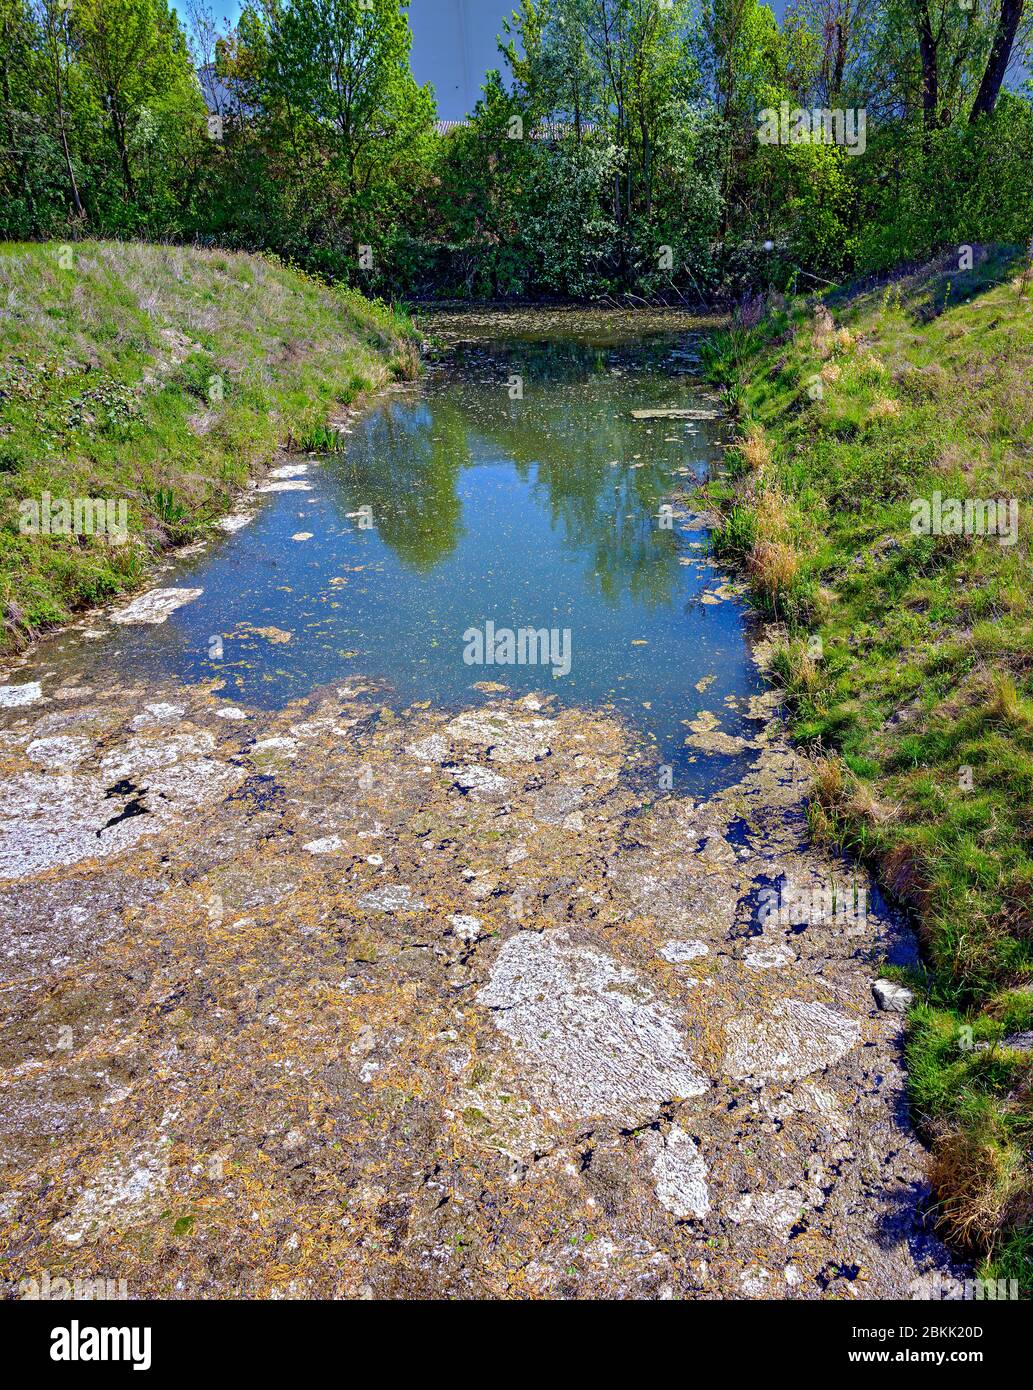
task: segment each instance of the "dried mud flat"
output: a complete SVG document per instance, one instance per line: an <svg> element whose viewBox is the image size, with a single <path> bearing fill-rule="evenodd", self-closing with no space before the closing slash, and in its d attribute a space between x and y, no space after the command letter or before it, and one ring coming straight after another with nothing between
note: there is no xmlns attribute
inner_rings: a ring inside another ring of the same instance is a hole
<svg viewBox="0 0 1033 1390"><path fill-rule="evenodd" d="M864 922L758 923L757 894L771 882L824 885L843 871L807 844L805 767L782 740L768 697L754 701L753 763L743 781L706 802L644 796L625 775L634 754L615 719L492 694L464 713L384 709L372 683L321 691L275 715L231 706L212 688L54 687L44 679L30 701L0 710L1 1245L8 1296L24 1277L125 1278L130 1297L908 1298L919 1275L951 1273L944 1251L923 1227L924 1154L906 1124L900 1017L875 1008L870 985L897 923L873 910Z"/></svg>

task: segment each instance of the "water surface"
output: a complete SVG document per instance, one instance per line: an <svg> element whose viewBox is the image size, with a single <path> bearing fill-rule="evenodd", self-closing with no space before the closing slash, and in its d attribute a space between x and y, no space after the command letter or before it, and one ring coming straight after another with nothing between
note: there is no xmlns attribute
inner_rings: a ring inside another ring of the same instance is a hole
<svg viewBox="0 0 1033 1390"><path fill-rule="evenodd" d="M695 339L683 333L534 336L517 318L511 332L494 325L469 332L416 388L393 392L353 426L342 453L315 459L292 480L305 488L260 497L251 524L176 564L160 583L203 588L203 594L160 626L116 628L98 642L67 634L80 662L187 680L224 679L226 694L245 704L277 708L325 683L382 682L384 704L468 705L482 700L474 685L494 681L513 694L550 693L563 703L614 707L648 743L643 766L674 769L674 791L702 793L733 777L736 763L686 747L687 721L707 709L731 735L755 731L742 717L747 698L761 687L748 655L741 603L720 588L725 577L707 558L707 531L677 498L720 467L719 422L633 418L634 409L714 409L693 374ZM491 622L498 629L546 629L569 635L570 673L555 675L551 665L468 665L466 634Z"/></svg>

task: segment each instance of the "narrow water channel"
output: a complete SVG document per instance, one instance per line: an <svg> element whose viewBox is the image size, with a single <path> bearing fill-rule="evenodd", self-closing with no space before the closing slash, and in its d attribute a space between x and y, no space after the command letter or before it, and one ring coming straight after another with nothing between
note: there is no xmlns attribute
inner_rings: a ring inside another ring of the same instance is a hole
<svg viewBox="0 0 1033 1390"><path fill-rule="evenodd" d="M88 682L94 673L225 681L224 693L245 705L276 709L328 682L375 682L386 704L460 707L486 682L516 696L542 691L569 705L614 708L643 739L642 769L677 792L704 795L735 779L745 762L732 746L746 732L745 707L759 686L745 639L743 605L708 555L708 532L683 499L721 466L720 423L695 374L696 337L683 331L642 333L626 322L603 333L567 328L540 339L518 317L482 328L450 320L450 344L418 387L389 395L355 423L338 453L288 464L248 509L249 523L177 563L159 582L202 592L160 625L116 626L86 642L74 631L48 647L47 661L72 661ZM726 742L711 750L686 744L699 715Z"/></svg>
<svg viewBox="0 0 1033 1390"><path fill-rule="evenodd" d="M808 838L806 770L779 730L751 658L744 602L709 556L706 524L689 510L696 485L722 468L721 421L694 372L692 332L562 331L519 319L451 321L425 380L354 416L339 451L282 462L242 498L227 530L168 561L146 593L85 617L40 645L3 690L0 927L10 1069L0 1137L21 1180L0 1208L0 1241L26 1269L123 1270L134 1296L436 1296L900 1298L950 1274L949 1259L923 1228L924 1155L907 1123L899 1014L875 1006L872 974L914 944L856 870ZM471 635L559 631L543 662L471 664ZM628 775L630 733L643 782Z"/></svg>

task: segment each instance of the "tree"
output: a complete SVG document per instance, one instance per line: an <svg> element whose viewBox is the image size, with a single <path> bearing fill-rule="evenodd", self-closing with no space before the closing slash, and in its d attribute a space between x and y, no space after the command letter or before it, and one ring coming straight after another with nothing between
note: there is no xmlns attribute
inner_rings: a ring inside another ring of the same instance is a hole
<svg viewBox="0 0 1033 1390"><path fill-rule="evenodd" d="M80 218L85 214L73 165L68 133L68 118L66 104L68 73L72 60L68 21L68 7L57 0L38 0L36 15L44 61L43 65L45 76L54 105L55 123L64 161L75 214Z"/></svg>
<svg viewBox="0 0 1033 1390"><path fill-rule="evenodd" d="M612 216L619 226L626 226L636 211L651 208L655 194L656 151L666 127L679 118L677 110L698 93L698 75L688 39L690 13L688 0L525 0L506 27L511 41L502 47L532 120L545 116L569 118L578 143L589 130L613 143L622 154L621 161L613 161Z"/></svg>
<svg viewBox="0 0 1033 1390"><path fill-rule="evenodd" d="M855 62L861 54L866 38L866 17L872 7L866 5L864 0L801 0L795 8L787 12L785 30L791 18L798 17L816 37L819 49L816 94L822 106L832 106L843 97Z"/></svg>
<svg viewBox="0 0 1033 1390"><path fill-rule="evenodd" d="M975 7L964 11L955 0L903 0L903 8L898 8L897 0L889 0L886 10L886 23L891 31L902 25L917 49L919 73L919 98L924 129L929 132L948 124L967 103L981 58L988 44L989 27L985 18Z"/></svg>
<svg viewBox="0 0 1033 1390"><path fill-rule="evenodd" d="M144 109L176 93L193 93L196 86L185 37L177 19L164 0L73 0L72 31L89 80L108 117L119 160L125 197L131 203L137 194L130 149L133 127Z"/></svg>
<svg viewBox="0 0 1033 1390"><path fill-rule="evenodd" d="M712 96L719 115L727 121L752 123L758 107L767 104L775 72L775 62L779 47L779 30L771 9L757 0L706 0L702 16L702 35L706 49Z"/></svg>
<svg viewBox="0 0 1033 1390"><path fill-rule="evenodd" d="M269 213L253 233L260 237L273 231L277 216L287 225L289 241L280 247L333 275L353 271L359 259L365 287L374 283L382 270L383 252L396 240L402 210L417 205L419 190L427 174L434 105L430 89L418 87L408 66L411 41L405 0L267 0L244 7L235 44L223 44L220 71L231 78L252 111L269 184ZM377 248L371 264L359 247Z"/></svg>
<svg viewBox="0 0 1033 1390"><path fill-rule="evenodd" d="M291 0L273 11L268 36L267 64L261 80L268 108L280 110L297 130L326 150L350 198L368 189L379 172L426 129L433 117L433 102L428 89L418 87L409 68L411 37L404 3L393 0Z"/></svg>
<svg viewBox="0 0 1033 1390"><path fill-rule="evenodd" d="M1024 0L1001 0L998 18L990 51L970 117L974 121L980 116L992 114L997 102L1007 69L1010 63L1024 8Z"/></svg>

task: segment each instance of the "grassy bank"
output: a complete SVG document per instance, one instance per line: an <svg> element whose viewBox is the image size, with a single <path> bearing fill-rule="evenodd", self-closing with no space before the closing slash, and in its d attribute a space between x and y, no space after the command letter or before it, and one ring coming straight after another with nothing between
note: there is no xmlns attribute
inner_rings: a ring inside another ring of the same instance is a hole
<svg viewBox="0 0 1033 1390"><path fill-rule="evenodd" d="M919 927L926 965L905 980L916 992L909 1027L909 1074L915 1117L931 1146L940 1228L995 1278L1016 1278L1033 1290L1033 1055L1020 1035L1033 1027L1033 646L1029 525L1033 519L1033 284L1026 259L1005 250L976 250L973 269L959 271L959 256L885 283L806 302L753 307L711 345L708 368L738 418L738 445L729 453L730 480L713 491L724 517L716 546L745 567L760 605L785 626L775 666L788 694L795 733L820 760L811 814L815 831L871 862L891 894L910 908ZM1017 530L1010 534L1011 506L1001 513L1003 534L988 535L988 511L972 508L966 533L953 534L952 504L943 499L1017 501ZM938 492L941 535L921 533Z"/></svg>
<svg viewBox="0 0 1033 1390"><path fill-rule="evenodd" d="M231 503L234 491L282 445L301 445L318 438L334 408L416 368L412 327L392 311L258 256L110 241L71 245L0 245L0 600L3 606L3 645L10 647L45 626L140 583L155 553L202 533ZM126 502L129 541L115 546L100 536L22 535L22 504L47 494L53 499L105 499Z"/></svg>

